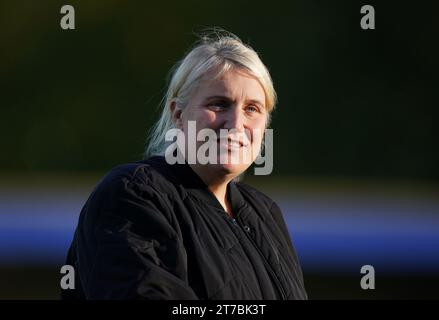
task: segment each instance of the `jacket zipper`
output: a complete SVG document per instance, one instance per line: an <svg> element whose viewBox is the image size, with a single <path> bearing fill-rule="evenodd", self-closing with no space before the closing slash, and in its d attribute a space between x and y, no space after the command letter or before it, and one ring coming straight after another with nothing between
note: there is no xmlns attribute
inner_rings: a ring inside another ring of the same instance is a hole
<svg viewBox="0 0 439 320"><path fill-rule="evenodd" d="M280 292L282 300L286 300L286 295L283 287L281 284L280 280L269 263L266 258L261 251L252 238L248 235L247 236L248 231L247 230L243 230L246 235L247 238L252 244L255 247L259 254L262 258L267 268L267 270L271 276ZM239 228L243 229L241 225L239 224L235 218L231 218L234 225L238 226ZM277 252L275 251L277 259L279 259L278 255L277 257ZM272 247L272 245L270 242L270 246ZM275 247L271 249L275 250Z"/></svg>

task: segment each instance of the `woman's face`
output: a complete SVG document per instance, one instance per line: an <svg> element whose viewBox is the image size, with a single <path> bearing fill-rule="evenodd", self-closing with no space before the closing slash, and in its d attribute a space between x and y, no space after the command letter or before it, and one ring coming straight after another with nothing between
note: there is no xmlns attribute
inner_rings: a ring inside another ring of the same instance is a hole
<svg viewBox="0 0 439 320"><path fill-rule="evenodd" d="M214 74L206 74L190 98L187 105L177 117L177 127L183 130L187 139L189 131L189 121L195 121L197 136L201 129L209 128L215 132L219 140L215 140L217 151L215 164L208 163L209 168L226 175L234 177L245 171L256 158L260 150L268 116L265 104L265 93L259 82L253 77L244 71L238 70L232 70L227 72L220 77L215 79ZM207 142L203 141L196 141L196 151ZM186 144L186 160L188 155L188 144Z"/></svg>

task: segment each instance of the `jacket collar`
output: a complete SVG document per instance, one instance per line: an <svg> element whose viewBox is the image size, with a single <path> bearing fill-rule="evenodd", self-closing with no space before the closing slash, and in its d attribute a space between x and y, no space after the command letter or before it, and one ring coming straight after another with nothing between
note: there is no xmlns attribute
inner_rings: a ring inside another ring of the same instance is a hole
<svg viewBox="0 0 439 320"><path fill-rule="evenodd" d="M179 164L178 163L171 165L167 163L165 157L161 156L154 156L148 159L148 162L153 162L157 164L161 167L167 169L172 172L177 179L177 183L184 187L187 192L203 202L216 209L225 212L224 209L218 200L208 188L208 187L198 175L187 163ZM236 217L242 209L246 206L246 202L238 188L236 182L232 181L228 184L227 191L227 195L232 208L233 214Z"/></svg>

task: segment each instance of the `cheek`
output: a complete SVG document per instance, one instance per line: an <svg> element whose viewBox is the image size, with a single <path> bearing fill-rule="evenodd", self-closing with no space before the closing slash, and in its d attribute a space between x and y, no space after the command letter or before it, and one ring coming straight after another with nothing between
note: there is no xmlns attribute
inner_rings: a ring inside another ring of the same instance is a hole
<svg viewBox="0 0 439 320"><path fill-rule="evenodd" d="M193 119L196 121L197 127L197 132L199 129L208 128L215 129L218 121L218 117L217 117L216 113L208 110L202 110L197 113L195 118Z"/></svg>
<svg viewBox="0 0 439 320"><path fill-rule="evenodd" d="M251 143L253 148L259 148L262 144L263 137L264 133L263 131L256 131L252 132L252 138Z"/></svg>
<svg viewBox="0 0 439 320"><path fill-rule="evenodd" d="M189 121L195 121L196 127L197 132L205 128L210 128L214 130L216 129L219 119L215 113L208 110L198 109L193 108L188 110L182 114L183 130L184 132L188 132Z"/></svg>
<svg viewBox="0 0 439 320"><path fill-rule="evenodd" d="M266 126L266 120L265 118L261 118L254 122L251 127L252 143L255 144L261 144L264 134Z"/></svg>

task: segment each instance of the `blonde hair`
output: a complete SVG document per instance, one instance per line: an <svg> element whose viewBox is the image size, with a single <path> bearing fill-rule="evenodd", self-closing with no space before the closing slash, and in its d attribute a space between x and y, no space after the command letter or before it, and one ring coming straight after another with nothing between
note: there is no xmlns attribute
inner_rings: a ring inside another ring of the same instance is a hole
<svg viewBox="0 0 439 320"><path fill-rule="evenodd" d="M219 76L232 69L242 70L257 79L263 88L266 97L265 106L268 115L267 126L269 125L271 113L274 109L277 101L277 97L269 71L260 59L258 55L250 46L245 44L234 34L221 30L215 29L214 31L204 34L191 50L171 69L170 76L170 81L165 95L162 100L163 109L160 118L152 128L148 139L144 157L147 158L153 155L158 155L163 154L166 148L165 136L167 131L175 127L172 118L170 105L174 100L179 108L184 108L187 104L193 91L198 85L202 77L210 71L215 70Z"/></svg>

